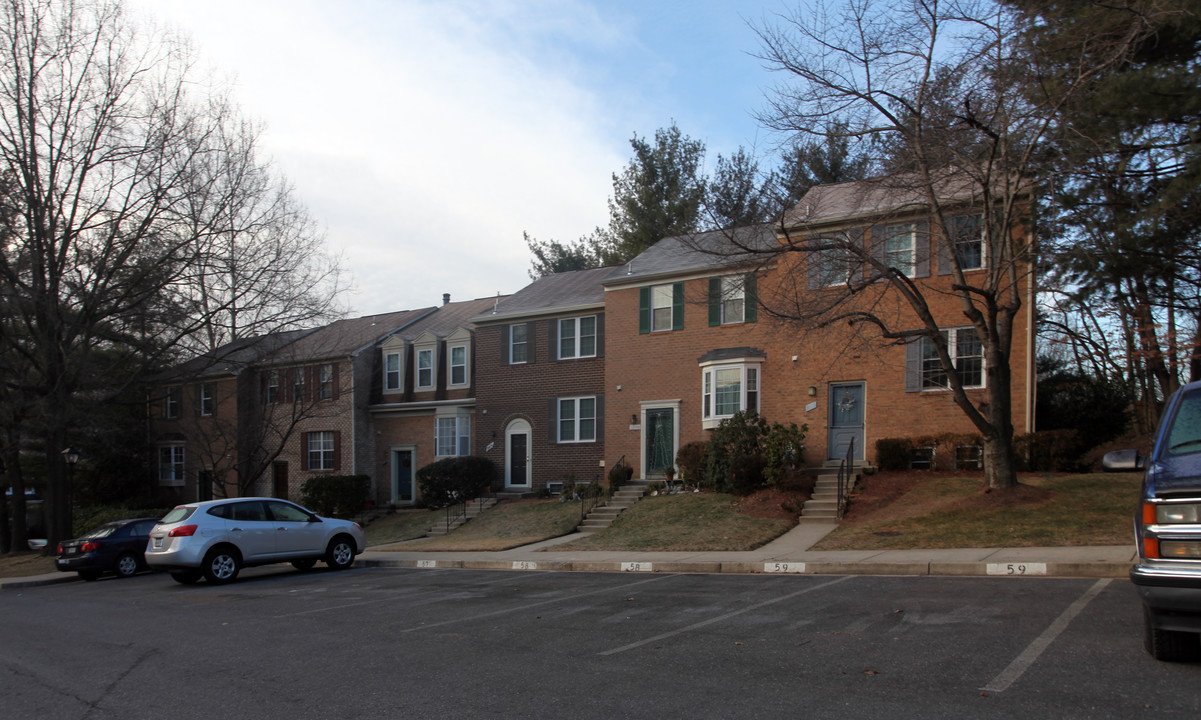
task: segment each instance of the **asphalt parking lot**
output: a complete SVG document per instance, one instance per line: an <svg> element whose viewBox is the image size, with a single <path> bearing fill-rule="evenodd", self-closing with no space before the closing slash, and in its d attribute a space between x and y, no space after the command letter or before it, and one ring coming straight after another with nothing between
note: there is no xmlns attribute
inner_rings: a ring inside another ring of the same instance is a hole
<svg viewBox="0 0 1201 720"><path fill-rule="evenodd" d="M358 568L345 572L301 572L271 567L248 570L240 582L225 587L179 586L163 575L29 588L0 594L0 686L6 716L48 718L229 717L583 718L804 717L1050 717L1065 718L1196 717L1201 711L1201 665L1166 665L1143 653L1138 602L1128 580L1092 579L636 574Z"/></svg>

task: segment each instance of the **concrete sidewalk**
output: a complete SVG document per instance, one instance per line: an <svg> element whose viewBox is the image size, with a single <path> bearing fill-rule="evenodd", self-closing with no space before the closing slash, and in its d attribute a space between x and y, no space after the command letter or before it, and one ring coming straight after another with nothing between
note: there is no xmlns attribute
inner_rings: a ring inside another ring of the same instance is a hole
<svg viewBox="0 0 1201 720"><path fill-rule="evenodd" d="M1133 545L1042 548L987 548L918 550L816 551L809 549L836 526L832 524L801 524L765 546L751 551L651 552L608 551L584 551L556 548L581 536L573 534L509 550L494 552L442 552L421 550L421 540L370 548L356 559L359 564L366 567L613 572L855 574L880 575L1104 577L1124 578L1137 557ZM57 572L33 577L0 579L0 589L20 588L76 580L75 573Z"/></svg>

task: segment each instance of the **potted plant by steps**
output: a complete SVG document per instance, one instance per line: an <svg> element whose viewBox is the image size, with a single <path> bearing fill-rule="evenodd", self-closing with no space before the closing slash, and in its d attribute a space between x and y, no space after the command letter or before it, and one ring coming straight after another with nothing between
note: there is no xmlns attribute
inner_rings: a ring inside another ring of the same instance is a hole
<svg viewBox="0 0 1201 720"><path fill-rule="evenodd" d="M667 490L670 492L672 489L672 483L675 475L676 469L672 466L668 466L664 468L664 473L666 484Z"/></svg>

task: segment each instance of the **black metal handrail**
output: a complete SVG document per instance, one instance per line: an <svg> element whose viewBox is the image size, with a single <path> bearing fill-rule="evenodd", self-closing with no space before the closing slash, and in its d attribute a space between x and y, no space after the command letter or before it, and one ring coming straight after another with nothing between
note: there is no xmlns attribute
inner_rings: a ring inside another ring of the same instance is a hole
<svg viewBox="0 0 1201 720"><path fill-rule="evenodd" d="M449 505L445 508L445 518L444 531L449 533L454 523L461 518L465 523L467 519L468 505L473 501L477 501L488 498L495 498L495 493L491 491L480 494L472 499Z"/></svg>
<svg viewBox="0 0 1201 720"><path fill-rule="evenodd" d="M845 512L849 493L851 480L853 476L854 454L854 438L852 437L848 448L847 455L840 462L838 477L838 491L837 510L836 514L838 519L842 518Z"/></svg>

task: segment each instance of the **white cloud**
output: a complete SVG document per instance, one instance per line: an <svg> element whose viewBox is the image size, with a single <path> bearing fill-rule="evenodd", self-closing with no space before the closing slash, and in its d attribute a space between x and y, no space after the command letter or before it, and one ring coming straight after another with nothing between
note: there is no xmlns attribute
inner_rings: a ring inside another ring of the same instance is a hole
<svg viewBox="0 0 1201 720"><path fill-rule="evenodd" d="M360 291L351 301L356 312L371 313L437 304L446 291L459 300L518 290L528 281L529 256L521 232L543 239L574 240L606 222L611 176L628 161L630 133L648 136L675 118L685 133L709 142L714 151L751 140L746 108L731 105L727 93L754 63L737 44L750 34L727 2L542 0L380 0L345 2L302 0L127 0L136 9L175 25L193 38L201 63L234 78L234 96L248 115L266 122L263 146L320 223L327 225L329 246L343 255Z"/></svg>

